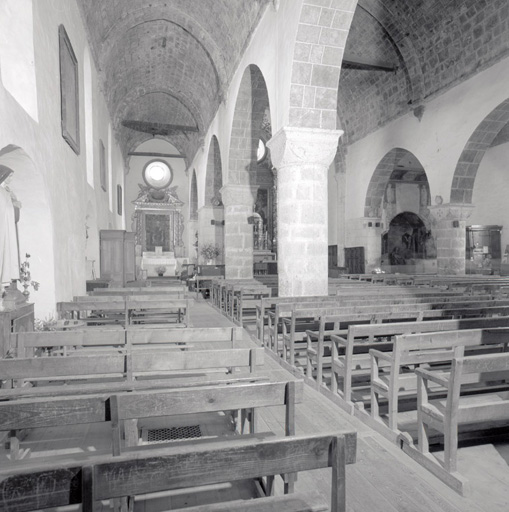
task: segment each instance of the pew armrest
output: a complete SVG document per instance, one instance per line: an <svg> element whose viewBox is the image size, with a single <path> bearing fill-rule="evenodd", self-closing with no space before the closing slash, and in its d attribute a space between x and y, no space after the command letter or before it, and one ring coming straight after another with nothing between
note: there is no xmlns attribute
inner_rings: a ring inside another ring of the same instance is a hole
<svg viewBox="0 0 509 512"><path fill-rule="evenodd" d="M345 346L347 345L348 341L347 339L341 336L334 334L333 333L330 337L331 341L338 344Z"/></svg>
<svg viewBox="0 0 509 512"><path fill-rule="evenodd" d="M433 382L444 387L444 388L448 388L449 384L449 379L445 377L441 374L420 368L416 368L414 371L416 375L424 380L428 380Z"/></svg>
<svg viewBox="0 0 509 512"><path fill-rule="evenodd" d="M389 362L392 361L392 353L385 353L375 349L370 349L369 352L371 358L382 359Z"/></svg>

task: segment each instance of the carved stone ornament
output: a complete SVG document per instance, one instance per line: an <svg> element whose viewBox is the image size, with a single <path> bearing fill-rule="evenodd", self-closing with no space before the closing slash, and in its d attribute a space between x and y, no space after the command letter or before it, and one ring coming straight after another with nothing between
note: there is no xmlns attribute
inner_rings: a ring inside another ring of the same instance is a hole
<svg viewBox="0 0 509 512"><path fill-rule="evenodd" d="M225 185L219 191L221 195L224 206L247 205L254 205L254 193L250 186L246 185Z"/></svg>
<svg viewBox="0 0 509 512"><path fill-rule="evenodd" d="M212 198L210 201L211 201L212 206L217 207L219 207L223 205L221 195L218 191Z"/></svg>
<svg viewBox="0 0 509 512"><path fill-rule="evenodd" d="M339 137L344 133L342 130L329 130L312 128L286 127L278 131L267 143L271 153L272 164L278 169L295 166L308 165L314 165L328 168L335 156L337 151Z"/></svg>
<svg viewBox="0 0 509 512"><path fill-rule="evenodd" d="M178 186L177 186L161 190L157 190L141 184L138 184L140 191L137 198L132 202L137 208L150 206L151 208L158 209L165 209L172 208L179 209L185 204L178 198L177 191Z"/></svg>
<svg viewBox="0 0 509 512"><path fill-rule="evenodd" d="M448 204L429 206L429 210L433 226L440 222L456 220L463 221L469 218L476 206L469 204Z"/></svg>

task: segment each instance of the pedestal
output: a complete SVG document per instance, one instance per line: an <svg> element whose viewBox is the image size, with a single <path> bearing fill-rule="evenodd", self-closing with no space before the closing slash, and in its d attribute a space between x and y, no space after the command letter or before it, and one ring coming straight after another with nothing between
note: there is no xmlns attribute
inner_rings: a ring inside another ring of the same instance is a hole
<svg viewBox="0 0 509 512"><path fill-rule="evenodd" d="M0 358L4 358L11 347L10 342L10 333L17 332L34 331L34 304L25 303L11 310L4 311L0 311Z"/></svg>
<svg viewBox="0 0 509 512"><path fill-rule="evenodd" d="M287 127L280 130L267 144L271 151L271 159L277 170L277 185L278 193L277 216L279 291L279 296L295 296L326 295L328 291L328 169L337 151L338 140L343 131Z"/></svg>

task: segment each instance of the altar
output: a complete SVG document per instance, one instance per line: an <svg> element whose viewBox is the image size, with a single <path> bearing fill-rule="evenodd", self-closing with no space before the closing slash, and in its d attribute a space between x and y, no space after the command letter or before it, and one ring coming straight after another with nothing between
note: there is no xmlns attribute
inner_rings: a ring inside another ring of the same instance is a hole
<svg viewBox="0 0 509 512"><path fill-rule="evenodd" d="M141 270L146 271L147 277L151 277L158 276L163 269L165 270L161 273L166 276L175 276L177 268L177 260L175 257L174 252L170 251L163 251L162 246L156 246L154 251L142 251Z"/></svg>

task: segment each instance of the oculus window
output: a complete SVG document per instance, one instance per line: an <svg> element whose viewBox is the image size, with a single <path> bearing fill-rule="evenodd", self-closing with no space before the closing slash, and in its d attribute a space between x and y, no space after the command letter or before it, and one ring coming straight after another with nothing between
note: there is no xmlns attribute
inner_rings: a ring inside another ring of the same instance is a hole
<svg viewBox="0 0 509 512"><path fill-rule="evenodd" d="M159 160L153 160L146 165L143 171L143 179L148 186L155 189L162 189L168 187L172 181L173 177L173 173L170 167L166 162Z"/></svg>

